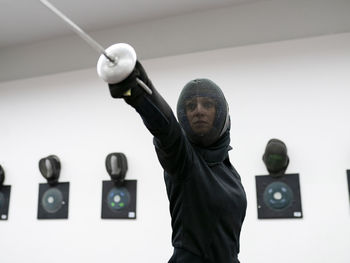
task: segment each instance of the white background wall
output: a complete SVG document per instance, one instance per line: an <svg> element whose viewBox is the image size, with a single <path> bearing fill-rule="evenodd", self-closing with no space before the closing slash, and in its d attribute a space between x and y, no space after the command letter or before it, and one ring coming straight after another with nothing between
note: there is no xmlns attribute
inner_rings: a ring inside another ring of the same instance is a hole
<svg viewBox="0 0 350 263"><path fill-rule="evenodd" d="M155 86L174 109L179 92L188 80L198 77L209 77L222 87L230 106L232 125L231 161L241 175L248 197L247 216L242 230L240 259L242 263L279 262L292 263L297 262L314 263L327 262L350 263L350 205L345 171L350 168L350 99L350 34L321 37L227 49L142 61ZM170 220L162 170L156 158L151 137L136 112L123 102L111 98L107 86L98 78L94 68L30 79L0 83L0 163L6 171L6 184L12 185L9 215L9 221L0 221L0 247L2 263L23 262L121 262L125 263L146 262L166 262L172 253ZM261 158L269 138L279 138L287 144L291 161L287 173L300 173L303 219L257 220L255 175L267 174ZM100 218L101 208L102 180L109 179L103 163L107 154L116 151L127 154L129 166L128 179L138 179L137 220L104 220ZM37 220L38 184L45 182L38 170L38 160L50 154L56 154L62 162L61 181L71 182L68 220Z"/></svg>

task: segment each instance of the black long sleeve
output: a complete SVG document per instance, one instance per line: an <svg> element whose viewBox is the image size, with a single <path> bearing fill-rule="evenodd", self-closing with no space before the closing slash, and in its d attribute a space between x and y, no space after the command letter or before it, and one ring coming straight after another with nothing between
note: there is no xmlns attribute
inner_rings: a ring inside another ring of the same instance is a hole
<svg viewBox="0 0 350 263"><path fill-rule="evenodd" d="M212 148L201 148L191 144L182 130L170 107L155 89L149 79L143 76L142 80L152 89L152 94L148 94L137 86L131 86L131 97L125 97L125 101L133 107L141 117L146 127L154 135L154 143L158 158L164 170L164 177L166 185L168 198L170 203L171 223L173 231L172 242L176 252L169 262L177 262L180 258L185 259L184 263L235 263L239 262L237 256L239 252L239 237L246 210L246 197L239 175L230 162L228 157L229 143L229 130Z"/></svg>

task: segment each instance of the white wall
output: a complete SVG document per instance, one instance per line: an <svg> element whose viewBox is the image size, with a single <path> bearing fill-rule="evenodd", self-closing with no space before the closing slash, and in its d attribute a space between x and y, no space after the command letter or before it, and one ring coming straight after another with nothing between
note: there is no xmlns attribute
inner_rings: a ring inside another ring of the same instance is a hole
<svg viewBox="0 0 350 263"><path fill-rule="evenodd" d="M0 163L6 171L6 184L12 185L9 220L0 222L0 247L2 263L23 262L105 262L109 261L126 263L145 262L166 262L172 251L170 243L170 220L162 170L157 161L150 136L136 112L123 102L111 98L107 87L97 76L94 68L37 78L0 83ZM248 210L241 237L241 261L252 263L337 262L350 263L350 210L345 170L350 168L350 124L349 119L350 77L350 34L329 36L228 49L142 61L149 75L158 89L174 109L180 89L188 80L198 77L209 77L221 86L229 102L232 122L232 142L231 161L240 173L248 196ZM301 193L304 218L288 220L257 220L255 175L267 174L261 159L267 141L274 137L281 139L287 144L291 161L287 173L300 173ZM100 220L102 181L109 179L104 166L105 155L114 151L125 152L129 163L128 179L138 179L137 220ZM44 182L38 170L38 160L50 154L58 155L62 163L61 181L71 182L69 220L36 220L38 184Z"/></svg>

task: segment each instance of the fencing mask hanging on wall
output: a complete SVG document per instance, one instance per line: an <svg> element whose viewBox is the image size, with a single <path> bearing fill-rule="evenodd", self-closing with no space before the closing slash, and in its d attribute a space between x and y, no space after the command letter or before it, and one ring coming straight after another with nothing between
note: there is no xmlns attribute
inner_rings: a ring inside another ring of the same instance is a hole
<svg viewBox="0 0 350 263"><path fill-rule="evenodd" d="M268 141L263 158L263 160L269 173L272 177L278 177L283 176L288 166L289 162L289 158L287 154L287 148L284 142L278 139L272 139Z"/></svg>

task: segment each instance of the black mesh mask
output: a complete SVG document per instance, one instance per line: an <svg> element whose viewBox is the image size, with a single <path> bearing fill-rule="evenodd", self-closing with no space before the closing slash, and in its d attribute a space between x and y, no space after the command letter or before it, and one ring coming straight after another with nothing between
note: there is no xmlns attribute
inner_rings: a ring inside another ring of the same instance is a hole
<svg viewBox="0 0 350 263"><path fill-rule="evenodd" d="M215 143L229 127L229 120L228 105L221 89L212 81L208 79L195 79L186 84L179 97L177 105L177 116L180 124L191 142L199 146L207 147Z"/></svg>
<svg viewBox="0 0 350 263"><path fill-rule="evenodd" d="M274 177L278 177L283 176L288 166L289 162L289 158L287 154L287 148L285 144L285 143L280 140L276 139L272 139L268 141L263 158L263 160L270 175Z"/></svg>

